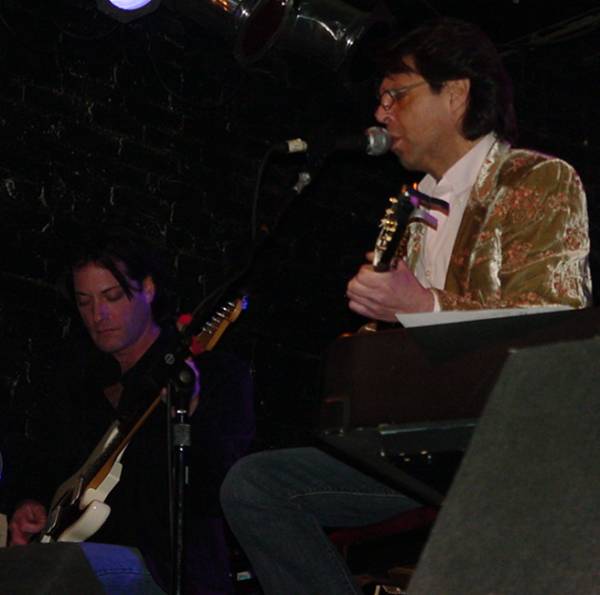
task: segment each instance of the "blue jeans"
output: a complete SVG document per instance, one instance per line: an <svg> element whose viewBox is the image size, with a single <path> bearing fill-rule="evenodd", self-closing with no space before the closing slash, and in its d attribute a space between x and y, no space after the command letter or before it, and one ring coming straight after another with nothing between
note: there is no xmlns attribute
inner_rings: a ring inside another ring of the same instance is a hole
<svg viewBox="0 0 600 595"><path fill-rule="evenodd" d="M322 527L355 527L380 522L417 506L414 501L315 448L300 448L258 453L239 460L230 470L221 489L221 502L230 525L251 563L266 595L345 595L361 593L344 561Z"/></svg>
<svg viewBox="0 0 600 595"><path fill-rule="evenodd" d="M141 555L137 549L124 546L86 542L79 544L98 579L108 595L165 595L164 591L157 586L147 568Z"/></svg>

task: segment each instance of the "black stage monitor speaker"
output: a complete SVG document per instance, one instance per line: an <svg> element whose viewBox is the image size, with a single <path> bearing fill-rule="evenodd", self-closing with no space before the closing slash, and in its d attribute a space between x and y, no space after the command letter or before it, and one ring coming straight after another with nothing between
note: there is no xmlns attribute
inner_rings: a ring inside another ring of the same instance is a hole
<svg viewBox="0 0 600 595"><path fill-rule="evenodd" d="M105 591L97 579L81 548L77 544L67 543L54 543L50 544L35 544L0 549L0 595L104 595Z"/></svg>
<svg viewBox="0 0 600 595"><path fill-rule="evenodd" d="M584 341L554 344L521 350L510 354L491 395L408 589L409 595L583 595L600 594L600 337Z"/></svg>

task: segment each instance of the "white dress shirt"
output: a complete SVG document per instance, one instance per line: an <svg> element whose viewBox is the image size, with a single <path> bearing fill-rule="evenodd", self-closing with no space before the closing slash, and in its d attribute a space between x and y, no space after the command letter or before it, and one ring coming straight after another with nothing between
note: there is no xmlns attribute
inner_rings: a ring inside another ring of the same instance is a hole
<svg viewBox="0 0 600 595"><path fill-rule="evenodd" d="M466 205L472 189L485 158L497 137L492 132L485 136L467 153L446 171L442 178L437 183L434 177L428 174L421 181L417 189L429 196L442 199L449 203L450 207L448 216L436 210L430 213L438 220L437 230L427 225L424 240L424 245L414 271L416 277L424 287L440 289L444 288L451 255ZM439 309L437 302L435 310Z"/></svg>

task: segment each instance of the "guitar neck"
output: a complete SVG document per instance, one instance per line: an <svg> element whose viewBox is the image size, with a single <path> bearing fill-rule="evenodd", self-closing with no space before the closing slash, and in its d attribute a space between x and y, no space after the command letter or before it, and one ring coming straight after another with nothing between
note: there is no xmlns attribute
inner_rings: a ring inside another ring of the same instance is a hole
<svg viewBox="0 0 600 595"><path fill-rule="evenodd" d="M97 488L102 482L110 471L115 462L135 434L145 422L161 401L160 394L152 402L149 407L141 409L137 414L132 416L126 420L120 420L111 426L105 437L110 439L110 443L106 445L106 449L94 459L94 452L88 460L90 463L89 470L85 475L84 480L84 484L88 488ZM114 435L110 436L112 430Z"/></svg>

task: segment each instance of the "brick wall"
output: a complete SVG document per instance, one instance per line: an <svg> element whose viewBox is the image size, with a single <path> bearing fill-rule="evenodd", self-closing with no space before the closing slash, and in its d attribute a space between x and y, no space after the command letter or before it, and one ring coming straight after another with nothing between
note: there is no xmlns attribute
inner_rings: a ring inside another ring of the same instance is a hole
<svg viewBox="0 0 600 595"><path fill-rule="evenodd" d="M69 220L124 223L154 239L169 254L175 273L179 310L189 310L239 268L248 252L254 187L260 162L271 142L323 130L359 130L371 123L372 88L368 83L349 90L317 65L275 54L247 70L238 66L224 40L164 8L130 25L117 24L84 0L24 2L5 0L0 8L0 228L3 244L0 271L2 282L0 362L0 432L12 440L27 440L27 419L44 393L52 365L52 354L78 320L53 291ZM344 287L372 242L388 195L402 182L404 176L391 156L376 160L362 155L336 155L325 164L314 184L294 203L258 259L253 274L251 308L223 339L223 347L246 357L255 369L263 444L278 444L298 441L301 429L307 427L318 392L320 355L339 333L357 328L361 321L346 311ZM593 89L600 69L598 50L587 37L573 43L511 53L507 61L516 82L523 143L566 157L579 169L589 194L596 254L599 234L598 118ZM265 172L258 210L260 221L272 225L303 161L299 156L274 157Z"/></svg>

